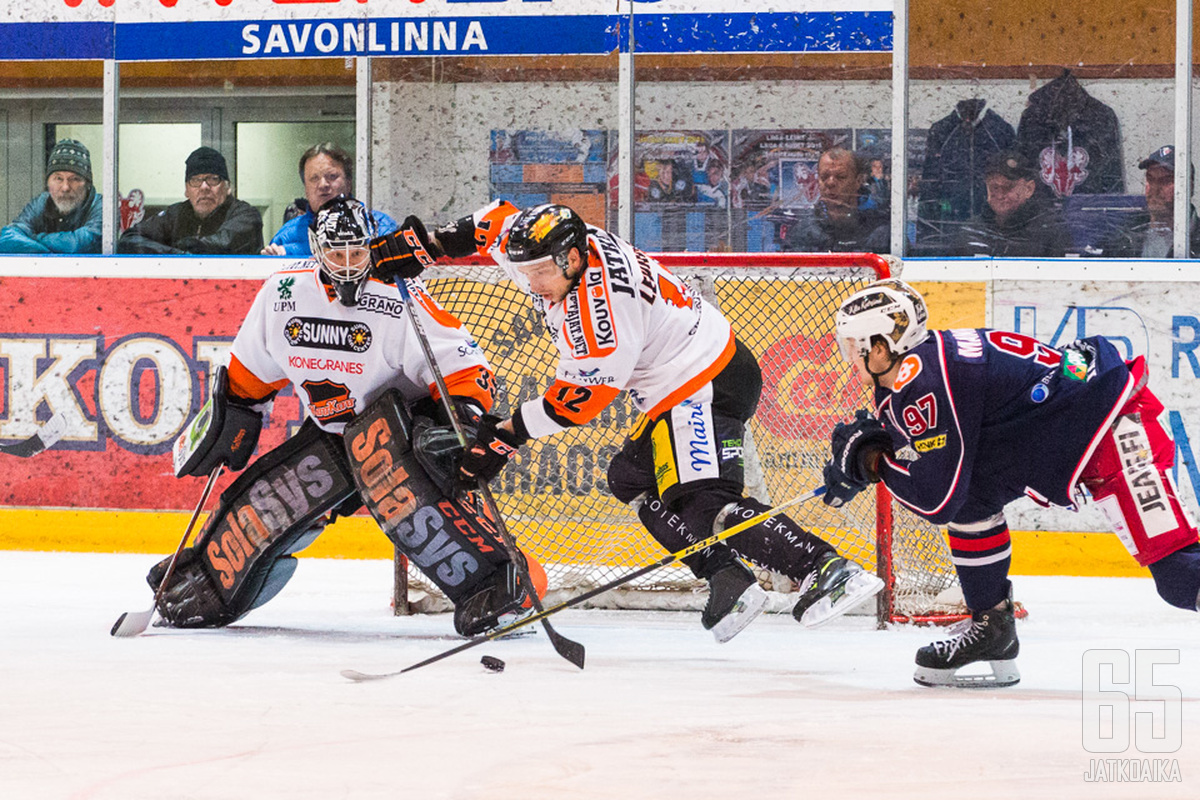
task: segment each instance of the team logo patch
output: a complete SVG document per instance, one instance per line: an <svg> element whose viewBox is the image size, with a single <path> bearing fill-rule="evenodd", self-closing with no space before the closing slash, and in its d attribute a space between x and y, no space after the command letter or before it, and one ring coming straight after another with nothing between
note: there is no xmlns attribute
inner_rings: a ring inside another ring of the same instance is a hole
<svg viewBox="0 0 1200 800"><path fill-rule="evenodd" d="M305 381L301 384L309 397L309 410L315 419L323 423L349 422L354 416L355 401L346 385L327 380L321 381Z"/></svg>
<svg viewBox="0 0 1200 800"><path fill-rule="evenodd" d="M277 286L280 300L292 300L292 290L296 280L295 276L291 276L280 280Z"/></svg>
<svg viewBox="0 0 1200 800"><path fill-rule="evenodd" d="M915 355L909 355L904 358L901 363L893 387L893 392L898 392L905 386L914 380L920 373L922 369L922 363L920 358Z"/></svg>
<svg viewBox="0 0 1200 800"><path fill-rule="evenodd" d="M360 353L364 352L371 346L372 334L369 326L361 322L340 321L303 317L291 317L284 326L285 338L291 346L300 346Z"/></svg>
<svg viewBox="0 0 1200 800"><path fill-rule="evenodd" d="M1050 389L1043 383L1039 382L1032 387L1030 394L1030 398L1032 402L1039 404L1045 401L1050 396Z"/></svg>

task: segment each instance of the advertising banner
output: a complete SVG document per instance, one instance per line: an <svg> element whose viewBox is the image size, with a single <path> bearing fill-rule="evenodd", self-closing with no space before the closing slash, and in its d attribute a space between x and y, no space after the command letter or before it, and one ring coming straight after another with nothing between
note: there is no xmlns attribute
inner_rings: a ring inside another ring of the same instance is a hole
<svg viewBox="0 0 1200 800"><path fill-rule="evenodd" d="M729 14L728 4L710 0L648 0L614 3L609 0L412 0L393 2L358 0L32 0L0 9L0 50L7 59L80 59L155 60L356 56L605 54L628 48L631 11L636 50L649 53L716 52L886 52L891 50L891 3L877 0L815 0L786 4L764 0L749 0ZM182 24L188 24L187 35L180 35Z"/></svg>

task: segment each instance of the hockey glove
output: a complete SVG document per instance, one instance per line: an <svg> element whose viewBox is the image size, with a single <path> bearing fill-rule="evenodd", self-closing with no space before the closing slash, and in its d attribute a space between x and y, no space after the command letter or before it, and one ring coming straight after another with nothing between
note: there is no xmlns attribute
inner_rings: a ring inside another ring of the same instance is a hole
<svg viewBox="0 0 1200 800"><path fill-rule="evenodd" d="M831 435L831 459L824 472L826 486L825 503L837 508L847 502L872 483L879 481L877 466L881 454L892 452L891 438L881 423L864 410L859 410L851 423L837 423Z"/></svg>
<svg viewBox="0 0 1200 800"><path fill-rule="evenodd" d="M500 418L487 414L480 419L478 430L473 441L469 443L459 460L457 478L457 492L472 491L478 487L478 478L488 483L499 474L512 456L514 456L524 441L514 433L499 428Z"/></svg>
<svg viewBox="0 0 1200 800"><path fill-rule="evenodd" d="M406 279L418 277L425 268L432 265L440 253L431 241L421 220L415 216L409 215L397 231L374 239L370 243L373 276L384 282L394 283L399 279Z"/></svg>

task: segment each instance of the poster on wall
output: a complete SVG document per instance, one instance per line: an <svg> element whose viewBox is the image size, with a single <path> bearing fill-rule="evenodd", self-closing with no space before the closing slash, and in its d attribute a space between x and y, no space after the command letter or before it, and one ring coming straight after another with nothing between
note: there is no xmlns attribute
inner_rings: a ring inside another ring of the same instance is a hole
<svg viewBox="0 0 1200 800"><path fill-rule="evenodd" d="M608 181L608 132L603 130L574 130L566 131L493 129L490 134L489 161L490 198L506 200L521 208L547 203L559 203L573 207L588 223L608 228L604 195Z"/></svg>

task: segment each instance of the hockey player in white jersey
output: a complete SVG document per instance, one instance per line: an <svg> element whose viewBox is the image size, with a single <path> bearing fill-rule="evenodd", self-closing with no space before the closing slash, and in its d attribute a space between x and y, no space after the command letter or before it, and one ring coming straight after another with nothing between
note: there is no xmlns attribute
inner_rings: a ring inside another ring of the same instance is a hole
<svg viewBox="0 0 1200 800"><path fill-rule="evenodd" d="M456 439L438 401L435 376L407 317L409 311L395 286L370 278L369 240L376 234L373 220L361 203L344 195L327 202L316 215L310 233L314 258L281 270L265 281L232 345L228 369L218 369L209 402L176 443L177 475L208 475L221 464L235 470L245 467L257 439L263 407L281 388L293 386L308 419L293 438L257 459L226 492L195 544L182 552L157 608L165 624L181 627L225 626L274 596L297 568L293 553L309 545L333 516L351 514L364 503L389 536L455 603L455 628L466 636L489 630L529 601L491 521L453 496ZM475 421L493 405L494 376L470 332L431 298L418 278L406 284L452 399L464 419ZM156 589L166 573L166 559L151 571L149 582ZM529 559L535 585L544 593L544 573Z"/></svg>
<svg viewBox="0 0 1200 800"><path fill-rule="evenodd" d="M644 416L608 468L608 486L620 501L634 505L644 526L671 553L768 509L761 502L743 496L742 440L745 426L756 410L763 380L756 359L734 335L727 318L656 261L609 232L586 224L570 207L550 204L522 210L499 200L471 215L427 233L422 225L412 225L372 243L372 257L380 275L417 276L433 256L464 257L478 252L495 260L515 282L529 292L561 356L554 381L543 397L523 403L507 421L486 414L460 462L461 485L470 486L479 476L491 481L523 443L590 422L624 389ZM834 547L782 514L684 560L711 587L701 623L721 642L732 638L762 611L766 596L741 557L787 576L803 586L793 616L810 628L828 621L878 593L883 582L837 554Z"/></svg>

